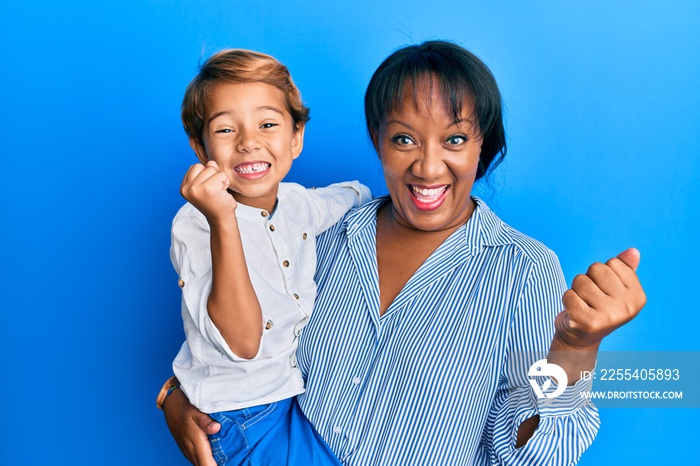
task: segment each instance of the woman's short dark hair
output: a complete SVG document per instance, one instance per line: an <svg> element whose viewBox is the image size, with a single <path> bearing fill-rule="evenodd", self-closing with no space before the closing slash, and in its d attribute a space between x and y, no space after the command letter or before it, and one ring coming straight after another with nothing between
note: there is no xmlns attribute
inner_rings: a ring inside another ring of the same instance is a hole
<svg viewBox="0 0 700 466"><path fill-rule="evenodd" d="M367 126L371 139L376 142L379 126L402 101L406 82L413 82L413 101L418 102L417 94L422 87L415 84L425 77L438 79L445 108L449 109L455 120L461 119L463 102L472 102L479 132L483 139L476 179L483 177L486 173L495 168L504 158L507 150L503 122L501 96L494 77L486 65L476 56L462 47L450 42L442 41L427 41L420 44L403 47L391 54L377 69L371 79L365 95L365 113Z"/></svg>

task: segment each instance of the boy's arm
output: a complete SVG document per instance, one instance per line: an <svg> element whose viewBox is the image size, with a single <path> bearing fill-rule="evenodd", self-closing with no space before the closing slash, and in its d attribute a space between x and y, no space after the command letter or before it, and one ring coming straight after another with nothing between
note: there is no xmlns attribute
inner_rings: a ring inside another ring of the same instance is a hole
<svg viewBox="0 0 700 466"><path fill-rule="evenodd" d="M252 286L246 264L237 221L235 216L231 216L231 220L210 221L211 234L212 276L212 286L207 303L208 312L211 319L232 351L241 358L252 359L258 354L262 333L262 313L258 299Z"/></svg>
<svg viewBox="0 0 700 466"><path fill-rule="evenodd" d="M351 209L359 206L371 200L372 196L369 188L356 181L350 181L332 184L324 188L313 188L306 190L310 197L313 208L314 216L314 233L317 236L329 228L337 222Z"/></svg>
<svg viewBox="0 0 700 466"><path fill-rule="evenodd" d="M249 359L254 358L259 350L262 333L262 312L248 273L237 220L235 214L236 202L228 191L229 181L226 175L220 171L215 162L209 161L205 167L201 164L193 165L187 173L181 187L181 194L206 217L210 227L210 242L212 273L212 283L207 302L207 310L209 317L220 333L231 351L239 357Z"/></svg>

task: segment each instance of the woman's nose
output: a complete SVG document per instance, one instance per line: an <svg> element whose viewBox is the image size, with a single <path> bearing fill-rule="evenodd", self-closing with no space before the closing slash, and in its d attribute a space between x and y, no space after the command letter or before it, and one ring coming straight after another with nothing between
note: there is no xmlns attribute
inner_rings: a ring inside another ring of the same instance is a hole
<svg viewBox="0 0 700 466"><path fill-rule="evenodd" d="M415 176L425 180L434 180L443 175L446 168L440 149L434 145L426 145L419 153L417 158L412 165L412 171Z"/></svg>
<svg viewBox="0 0 700 466"><path fill-rule="evenodd" d="M240 130L239 138L237 144L237 150L241 152L251 152L260 149L261 145L260 139L259 139L254 131L246 130Z"/></svg>

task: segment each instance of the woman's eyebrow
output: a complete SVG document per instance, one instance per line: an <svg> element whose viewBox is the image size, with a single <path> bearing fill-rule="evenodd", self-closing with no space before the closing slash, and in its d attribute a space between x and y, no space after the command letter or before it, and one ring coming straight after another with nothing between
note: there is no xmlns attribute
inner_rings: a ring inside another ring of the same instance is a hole
<svg viewBox="0 0 700 466"><path fill-rule="evenodd" d="M452 121L446 128L450 128L454 126L459 126L465 123L469 125L470 127L474 128L475 124L473 119L469 118L460 118ZM386 126L393 124L398 124L403 126L413 131L415 129L411 125L401 120L391 119L386 122Z"/></svg>
<svg viewBox="0 0 700 466"><path fill-rule="evenodd" d="M392 124L398 124L403 126L411 130L414 130L414 128L409 124L401 120L393 119L386 121L386 126L388 126Z"/></svg>
<svg viewBox="0 0 700 466"><path fill-rule="evenodd" d="M466 123L468 125L472 128L476 128L476 121L472 118L458 118L454 120L453 120L450 126L461 126L461 125Z"/></svg>

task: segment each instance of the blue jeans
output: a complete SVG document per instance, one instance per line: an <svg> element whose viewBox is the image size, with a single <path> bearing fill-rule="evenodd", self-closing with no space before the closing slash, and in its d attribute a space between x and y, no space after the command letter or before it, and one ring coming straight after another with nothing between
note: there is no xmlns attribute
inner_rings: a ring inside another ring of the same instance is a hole
<svg viewBox="0 0 700 466"><path fill-rule="evenodd" d="M237 466L260 466L299 465L340 466L341 464L301 411L295 397L264 405L255 406L238 410L213 413L209 415L222 425L218 434L209 435L213 455L218 465Z"/></svg>

